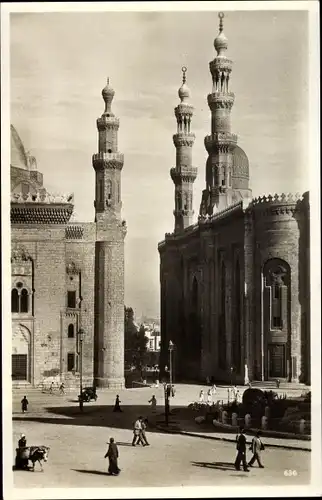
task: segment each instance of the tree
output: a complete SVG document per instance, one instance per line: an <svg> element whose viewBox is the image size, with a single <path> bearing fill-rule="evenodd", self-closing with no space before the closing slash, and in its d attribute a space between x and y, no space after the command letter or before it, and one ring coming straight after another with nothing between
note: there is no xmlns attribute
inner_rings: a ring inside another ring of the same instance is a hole
<svg viewBox="0 0 322 500"><path fill-rule="evenodd" d="M149 340L145 333L145 328L142 323L139 330L134 334L132 338L133 344L132 343L133 360L134 366L140 371L142 376L143 367L144 367L146 359L147 348L147 344Z"/></svg>

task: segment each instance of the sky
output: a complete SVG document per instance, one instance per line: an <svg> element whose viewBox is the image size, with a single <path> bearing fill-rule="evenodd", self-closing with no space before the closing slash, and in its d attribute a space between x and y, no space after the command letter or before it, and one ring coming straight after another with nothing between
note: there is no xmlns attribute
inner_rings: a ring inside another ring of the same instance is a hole
<svg viewBox="0 0 322 500"><path fill-rule="evenodd" d="M209 63L215 56L213 42L218 33L218 12L207 12L174 12L16 13L10 15L10 48L11 122L17 130L25 146L37 160L38 168L44 175L44 184L49 192L74 192L77 221L94 221L94 172L91 158L98 146L96 119L103 113L104 107L101 92L108 76L115 92L112 109L120 120L119 149L125 156L122 178L123 218L127 221L128 231L125 242L125 303L133 308L137 318L143 314L155 318L159 317L159 257L157 245L174 227L174 186L168 171L175 166L175 149L171 136L176 132L174 108L179 102L178 93L182 78L181 67L187 66L187 83L191 91L191 102L195 108L191 128L196 137L193 153L193 163L199 170L194 186L194 207L197 220L202 190L205 185L205 164L207 157L203 138L210 133L210 114L206 95L212 91ZM308 130L308 17L306 11L228 11L224 20L224 32L228 40L227 56L235 62L229 85L236 96L232 114L232 131L238 135L238 143L245 151L250 161L250 185L254 196L271 193L305 192L309 187L307 152Z"/></svg>

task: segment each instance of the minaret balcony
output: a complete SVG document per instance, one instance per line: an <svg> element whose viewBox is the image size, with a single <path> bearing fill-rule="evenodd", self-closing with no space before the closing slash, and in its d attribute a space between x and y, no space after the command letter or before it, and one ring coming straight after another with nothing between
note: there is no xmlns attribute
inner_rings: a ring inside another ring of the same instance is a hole
<svg viewBox="0 0 322 500"><path fill-rule="evenodd" d="M98 152L100 153L93 154L92 160L93 166L94 168L99 167L99 168L104 167L106 167L118 169L122 169L124 161L124 156L122 153L114 152L116 153Z"/></svg>
<svg viewBox="0 0 322 500"><path fill-rule="evenodd" d="M192 147L194 143L195 139L195 134L186 132L179 132L173 136L173 140L175 147L186 146Z"/></svg>
<svg viewBox="0 0 322 500"><path fill-rule="evenodd" d="M232 133L224 132L218 132L205 137L204 141L206 149L210 154L213 150L217 150L223 148L229 149L230 147L234 147L237 143L237 135Z"/></svg>
<svg viewBox="0 0 322 500"><path fill-rule="evenodd" d="M235 98L235 94L232 92L227 92L215 91L207 96L207 98L208 104L211 110L221 108L231 109L234 103Z"/></svg>
<svg viewBox="0 0 322 500"><path fill-rule="evenodd" d="M180 166L173 168L170 169L170 174L172 179L175 184L179 184L181 182L194 182L197 176L198 171L197 167L188 166L182 165L184 166Z"/></svg>
<svg viewBox="0 0 322 500"><path fill-rule="evenodd" d="M102 131L108 129L118 129L119 127L119 119L114 116L107 113L108 114L104 114L99 118L97 120L97 125L98 131Z"/></svg>

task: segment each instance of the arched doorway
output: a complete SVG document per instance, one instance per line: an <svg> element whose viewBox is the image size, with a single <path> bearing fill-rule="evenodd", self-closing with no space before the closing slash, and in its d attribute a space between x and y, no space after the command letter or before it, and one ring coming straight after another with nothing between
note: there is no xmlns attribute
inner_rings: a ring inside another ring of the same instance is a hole
<svg viewBox="0 0 322 500"><path fill-rule="evenodd" d="M17 381L23 381L30 382L31 374L30 351L31 340L31 336L30 332L28 328L21 324L16 324L13 329L12 346L12 380Z"/></svg>

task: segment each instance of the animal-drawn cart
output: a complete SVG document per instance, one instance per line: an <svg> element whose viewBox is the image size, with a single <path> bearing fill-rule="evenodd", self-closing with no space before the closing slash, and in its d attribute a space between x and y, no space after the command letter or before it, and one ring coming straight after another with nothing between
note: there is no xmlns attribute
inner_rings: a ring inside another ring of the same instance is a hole
<svg viewBox="0 0 322 500"><path fill-rule="evenodd" d="M32 463L31 471L35 469L35 463L38 462L42 471L43 469L42 462L47 462L48 459L49 447L42 445L38 446L29 446L17 448L16 447L15 468L17 470L31 470L28 464L30 460Z"/></svg>

